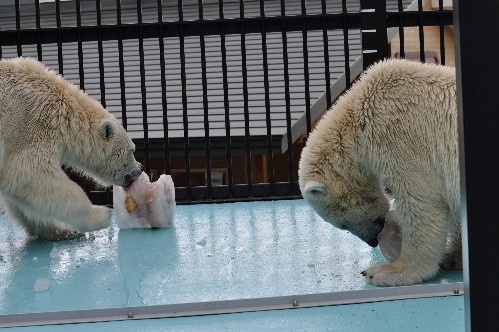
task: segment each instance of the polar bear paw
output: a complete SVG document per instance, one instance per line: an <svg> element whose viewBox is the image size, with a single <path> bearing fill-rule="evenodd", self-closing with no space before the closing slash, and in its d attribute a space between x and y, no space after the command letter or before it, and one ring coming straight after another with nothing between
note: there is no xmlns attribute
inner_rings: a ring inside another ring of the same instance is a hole
<svg viewBox="0 0 499 332"><path fill-rule="evenodd" d="M109 227L111 223L112 214L112 210L106 207L102 206L92 206L91 217L84 222L79 228L80 231L85 232L90 232L99 230L105 228Z"/></svg>
<svg viewBox="0 0 499 332"><path fill-rule="evenodd" d="M368 283L378 286L401 286L417 284L435 275L437 271L433 273L421 269L421 267L418 268L409 266L396 261L392 263L373 266L360 273L365 277L365 278Z"/></svg>

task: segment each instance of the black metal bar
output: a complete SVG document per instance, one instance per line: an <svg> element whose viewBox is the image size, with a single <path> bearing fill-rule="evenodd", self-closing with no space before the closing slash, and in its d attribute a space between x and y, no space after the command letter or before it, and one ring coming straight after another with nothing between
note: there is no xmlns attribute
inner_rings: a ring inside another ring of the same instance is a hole
<svg viewBox="0 0 499 332"><path fill-rule="evenodd" d="M445 27L442 16L440 18L439 32L440 50L440 64L445 65L446 63L445 37ZM443 0L439 0L439 11L442 12L443 10Z"/></svg>
<svg viewBox="0 0 499 332"><path fill-rule="evenodd" d="M418 30L419 32L420 55L420 59L421 63L426 61L425 56L424 35L424 27L422 22L423 6L423 0L418 0L418 4L419 22Z"/></svg>
<svg viewBox="0 0 499 332"><path fill-rule="evenodd" d="M201 25L200 38L201 63L202 81L203 105L203 117L205 133L205 148L206 170L206 182L208 194L208 199L213 198L212 177L211 160L211 151L210 128L209 114L208 93L207 75L206 54L206 49L204 32L203 25ZM203 0L198 0L199 18L202 22L204 19Z"/></svg>
<svg viewBox="0 0 499 332"><path fill-rule="evenodd" d="M321 7L323 18L323 24L324 26L322 30L323 34L323 41L324 63L324 68L326 87L326 97L327 109L331 108L331 95L330 86L331 86L329 62L329 46L328 37L327 22L326 13L327 15L326 6L326 0L321 0Z"/></svg>
<svg viewBox="0 0 499 332"><path fill-rule="evenodd" d="M82 33L81 30L82 23L81 18L81 4L80 0L76 0L75 6L76 6L77 31L77 35L78 39L77 38L78 50L78 57L79 79L79 84L80 89L85 90L84 74L83 57Z"/></svg>
<svg viewBox="0 0 499 332"><path fill-rule="evenodd" d="M220 37L221 41L221 51L222 71L224 98L225 129L226 135L226 153L227 177L230 195L233 196L233 175L232 154L230 122L230 112L228 90L227 65L225 31L224 26L221 22L221 33ZM219 8L219 19L223 22L224 18L223 7L223 0L218 0Z"/></svg>
<svg viewBox="0 0 499 332"><path fill-rule="evenodd" d="M203 23L205 36L214 35L220 35L220 20L211 20L203 22L196 21L152 23L132 24L122 24L123 39L138 39L140 26L144 38L159 38L158 25L164 25L164 37L179 37L182 28L182 36L199 36L199 26ZM306 31L323 29L323 15L298 15L297 16L254 18L244 18L245 33L262 33L261 20L265 21L267 33L274 32L282 32L282 20L286 20L286 27L288 32L295 31L303 31L305 22ZM4 46L16 45L19 41L22 45L36 44L38 29L24 29L20 31L14 30L0 31ZM345 19L349 29L360 29L360 15L356 12L345 14L327 14L327 29L343 29ZM95 41L98 37L99 30L101 30L103 40L117 40L119 28L115 25L104 25L99 28L95 26L85 26L81 28L83 35L82 41ZM398 27L401 15L403 18L405 27L419 26L418 12L386 12L387 27ZM452 25L452 11L434 11L425 12L421 22L426 26L436 26L440 24L440 15L443 15L444 25ZM58 28L44 28L40 31L42 44L57 42L56 35ZM241 19L224 20L226 34L241 34ZM69 27L61 27L62 43L78 41L76 29ZM17 34L19 34L22 40L18 41Z"/></svg>
<svg viewBox="0 0 499 332"><path fill-rule="evenodd" d="M185 51L184 30L184 26L180 24L180 31L179 35L180 49L181 75L182 97L183 118L184 140L184 155L186 174L186 186L187 198L191 199L192 188L191 187L190 153L189 142L189 130L188 111L186 77ZM180 23L184 24L183 13L183 4L182 0L178 0L178 18Z"/></svg>
<svg viewBox="0 0 499 332"><path fill-rule="evenodd" d="M164 158L164 165L166 174L171 174L170 165L170 158L169 135L168 106L166 88L165 50L164 45L164 25L159 25L159 33L160 35L158 39L159 41L160 54L161 94L163 116L163 120ZM158 22L163 23L162 0L157 0Z"/></svg>
<svg viewBox="0 0 499 332"><path fill-rule="evenodd" d="M400 44L399 51L399 57L401 58L405 58L405 48L404 23L404 19L403 15L399 15L399 24L398 28L399 32L399 40ZM402 0L398 0L398 10L400 14L404 11L404 8Z"/></svg>
<svg viewBox="0 0 499 332"><path fill-rule="evenodd" d="M311 122L311 118L310 109L311 108L310 101L309 63L308 58L308 33L309 25L306 19L306 0L301 0L301 12L303 20L301 21L302 41L303 56L304 72L304 80L305 88L304 86L305 102L305 112L307 132L307 137L311 130L312 126Z"/></svg>
<svg viewBox="0 0 499 332"><path fill-rule="evenodd" d="M208 199L207 192L207 187L193 187L191 196L194 198L190 199L187 198L187 188L183 187L176 187L175 196L177 204L205 203L210 202L225 202L248 201L267 199L286 199L301 198L299 187L297 183L293 183L291 190L288 182L276 182L273 187L269 183L257 184L253 184L253 196L249 195L248 184L236 184L233 188L233 196L229 195L229 185L213 186L213 199Z"/></svg>
<svg viewBox="0 0 499 332"><path fill-rule="evenodd" d="M22 37L21 30L20 11L20 0L15 0L15 9L16 29L16 36L17 54L18 56L22 56Z"/></svg>
<svg viewBox="0 0 499 332"><path fill-rule="evenodd" d="M397 27L401 26L401 22L404 27L417 27L421 24L424 26L439 26L443 20L444 25L452 25L453 23L452 10L444 10L442 11L436 10L434 11L425 11L421 14L417 11L393 12L386 12L386 21L387 27Z"/></svg>
<svg viewBox="0 0 499 332"><path fill-rule="evenodd" d="M346 87L347 89L350 87L351 83L350 63L349 44L349 32L346 18L347 16L345 15L344 18L343 32L344 46L344 59L345 57L344 63ZM346 0L342 0L342 13L347 14L347 7Z"/></svg>
<svg viewBox="0 0 499 332"><path fill-rule="evenodd" d="M104 68L103 53L103 44L101 30L99 30L97 42L98 42L98 48L99 70L99 77L100 95L101 99L100 102L105 109L107 105L106 103L106 99L105 76ZM102 22L101 5L101 0L96 0L95 5L96 3L96 16L97 26L101 26Z"/></svg>
<svg viewBox="0 0 499 332"><path fill-rule="evenodd" d="M265 100L266 120L267 148L267 155L268 175L269 181L271 188L271 194L274 195L274 186L275 182L274 178L273 159L272 136L271 110L270 107L269 83L268 72L268 65L267 42L266 38L267 34L265 24L265 20L261 20L262 28L261 38L262 50L263 72ZM264 0L260 0L260 15L263 19L265 16L265 9Z"/></svg>
<svg viewBox="0 0 499 332"><path fill-rule="evenodd" d="M64 76L63 52L62 51L61 29L61 21L60 4L60 0L55 0L55 7L56 23L56 27L60 29L57 30L57 45L58 59L58 63L59 73Z"/></svg>
<svg viewBox="0 0 499 332"><path fill-rule="evenodd" d="M363 68L366 69L374 63L388 56L388 44L386 18L386 2L384 1L361 0L360 3L361 7L362 29L362 36Z"/></svg>
<svg viewBox="0 0 499 332"><path fill-rule="evenodd" d="M145 69L143 37L141 28L142 24L142 0L137 0L137 18L139 26L139 36L138 40L139 44L139 58L140 74L141 90L142 116L144 139L144 149L145 167L145 171L150 177L151 173L149 145L148 118L146 87Z"/></svg>
<svg viewBox="0 0 499 332"><path fill-rule="evenodd" d="M220 20L211 20L202 22L195 20L193 21L132 24L124 24L120 27L113 25L104 25L100 27L92 26L81 26L82 36L82 41L95 41L98 37L99 30L101 30L103 40L118 40L118 32L121 28L124 39L138 39L140 29L144 38L159 38L158 25L164 25L164 37L179 37L181 32L184 37L193 36L199 36L199 26L203 23L205 36L214 35L220 35ZM283 17L249 18L225 20L224 25L226 34L241 34L241 20L244 20L245 33L262 33L261 20L265 21L266 33L282 31L282 20L286 21L287 32L296 31L303 31L305 24L305 31L318 30L323 28L323 15L294 15ZM53 43L57 42L57 30L61 30L62 43L77 42L77 29L70 27L52 28L33 29L13 30L0 31L0 36L5 47L19 44L26 45L36 44L38 31L40 32L42 44ZM360 13L349 13L345 14L327 14L327 29L343 29L345 19L349 29L360 29L361 22ZM405 27L419 26L420 17L417 12L386 12L386 19L387 27L398 27L401 15L403 18ZM425 12L421 19L424 26L438 26L442 17L445 25L452 25L452 11L445 11L441 12L437 11Z"/></svg>
<svg viewBox="0 0 499 332"><path fill-rule="evenodd" d="M245 134L245 148L246 168L246 172L248 187L248 196L253 197L253 192L252 188L253 184L252 169L252 162L250 141L249 118L248 78L247 68L246 39L246 33L245 22L244 18L245 14L244 9L244 0L239 0L239 4L241 23L241 62L243 85L243 104L244 112Z"/></svg>
<svg viewBox="0 0 499 332"><path fill-rule="evenodd" d="M41 29L40 14L40 4L39 0L35 0L35 26L38 30ZM40 37L40 33L38 31L37 37L37 41L36 46L37 44L37 57L39 61L43 61L42 50L41 41Z"/></svg>
<svg viewBox="0 0 499 332"><path fill-rule="evenodd" d="M483 0L479 2L467 1L453 1L456 60L457 84L459 154L461 177L461 218L463 243L465 331L499 331L499 323L496 302L499 297L499 289L495 272L490 271L491 263L485 259L499 252L497 212L499 177L497 171L499 164L499 159L496 154L490 153L490 148L499 145L498 127L499 117L497 110L497 86L499 86L499 66L495 60L487 57L499 53L499 44L491 39L499 35L499 22L496 17L499 12L499 2L495 0ZM484 55L482 60L477 62L477 55Z"/></svg>
<svg viewBox="0 0 499 332"><path fill-rule="evenodd" d="M0 36L0 59L4 58L3 57L3 54L2 49L3 41L1 35ZM1 31L1 25L0 27L0 33Z"/></svg>
<svg viewBox="0 0 499 332"><path fill-rule="evenodd" d="M122 29L123 40L139 38L139 31L144 38L159 38L159 24L164 26L164 37L199 36L200 25L204 26L204 36L221 35L219 19L201 21L197 20L177 22L159 22L136 24L138 23L123 24L119 27L115 25L91 26L85 26L81 27L83 37L82 41L94 41L98 39L99 29L103 40L118 40L118 31ZM305 21L307 31L323 29L323 15L314 15L298 16L251 18L223 20L224 27L226 35L235 34L240 34L243 19L246 33L262 33L262 21L265 21L266 33L282 31L282 20L286 21L287 32L303 30L303 22ZM18 41L17 34L23 39L19 42L24 45L36 44L37 29L24 29L20 31L10 30L0 32L4 45L17 45ZM77 34L76 29L69 27L63 27L59 28L51 27L40 30L42 44L55 43L57 30L61 30L62 42L77 42ZM349 29L356 29L360 27L360 17L358 13L348 13L345 19L344 14L327 14L327 29L341 29L346 18ZM436 15L428 24L438 25L438 19ZM417 25L413 21L408 22Z"/></svg>
<svg viewBox="0 0 499 332"><path fill-rule="evenodd" d="M283 72L285 87L286 123L286 127L287 143L288 147L287 151L288 155L288 179L290 186L290 194L294 181L293 148L293 140L291 128L291 111L289 79L289 67L288 48L286 28L286 23L283 19L282 23L283 25L283 30L281 34L282 41L283 45ZM285 0L280 0L281 10L281 16L285 16L286 14Z"/></svg>
<svg viewBox="0 0 499 332"><path fill-rule="evenodd" d="M128 121L127 120L127 110L126 91L124 69L123 39L121 27L122 23L122 15L121 0L116 0L116 8L118 31L118 37L117 41L118 45L118 60L120 76L120 92L121 102L122 122L122 126L127 130Z"/></svg>

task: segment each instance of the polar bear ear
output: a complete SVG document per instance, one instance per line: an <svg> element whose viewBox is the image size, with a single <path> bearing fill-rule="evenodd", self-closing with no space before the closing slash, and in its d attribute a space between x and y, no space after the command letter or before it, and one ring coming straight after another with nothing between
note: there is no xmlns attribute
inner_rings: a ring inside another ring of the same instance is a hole
<svg viewBox="0 0 499 332"><path fill-rule="evenodd" d="M99 134L104 138L108 140L114 136L115 130L114 124L107 120L103 120L100 124L99 130Z"/></svg>
<svg viewBox="0 0 499 332"><path fill-rule="evenodd" d="M327 192L326 186L320 183L313 181L308 181L305 185L303 193L303 196L310 199L315 199L324 196Z"/></svg>

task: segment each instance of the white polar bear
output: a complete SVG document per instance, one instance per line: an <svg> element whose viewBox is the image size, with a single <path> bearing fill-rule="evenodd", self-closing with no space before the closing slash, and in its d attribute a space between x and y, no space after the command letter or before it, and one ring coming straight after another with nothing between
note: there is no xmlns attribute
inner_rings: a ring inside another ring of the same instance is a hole
<svg viewBox="0 0 499 332"><path fill-rule="evenodd" d="M76 168L104 185L129 186L141 172L141 166L133 157L135 146L119 122L96 101L54 72L47 69L40 62L27 58L0 60L0 193L8 211L17 222L24 227L28 234L43 239L62 239L74 236L81 232L94 231L109 226L111 219L111 210L106 207L92 205L83 190L68 178L61 168L62 164Z"/></svg>
<svg viewBox="0 0 499 332"><path fill-rule="evenodd" d="M389 210L389 201L383 188L388 186L396 201L402 236L401 254L394 262L371 267L362 272L368 282L377 285L395 286L419 283L435 276L447 252L454 256L460 249L460 202L455 75L455 68L398 60L387 60L372 66L335 104L323 117L309 137L301 157L299 168L299 183L304 198L322 218L337 227L348 230L372 246L378 245L377 237L383 227L385 217Z"/></svg>

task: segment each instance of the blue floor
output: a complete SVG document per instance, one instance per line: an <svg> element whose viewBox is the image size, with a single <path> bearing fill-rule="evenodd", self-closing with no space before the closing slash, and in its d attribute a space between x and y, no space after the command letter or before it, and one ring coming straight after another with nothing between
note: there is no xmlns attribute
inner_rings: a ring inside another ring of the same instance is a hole
<svg viewBox="0 0 499 332"><path fill-rule="evenodd" d="M371 289L359 274L369 265L384 261L379 249L373 249L349 233L336 229L318 217L303 200L283 200L279 201L189 205L178 206L173 228L159 230L143 229L119 230L115 225L79 240L59 242L43 242L30 240L4 216L0 216L0 315L23 313L46 312L199 302ZM123 329L122 324L138 324L136 329L159 330L170 324L178 324L178 330L188 330L191 324L206 324L206 332L224 322L230 331L240 320L257 323L272 314L277 321L291 321L304 315L338 327L337 318L328 320L330 309L337 314L355 306L343 306L185 318L118 322L96 324L106 330ZM462 297L434 298L436 305L435 315L446 314L439 302L452 302L453 313L464 319ZM367 305L363 316L368 317L370 312L377 312L377 317L383 317L378 311L393 310L399 301ZM445 283L462 281L462 271L447 271L428 283ZM421 314L419 304L432 299L421 299L399 304L412 308L414 315ZM353 324L351 314L343 313L342 324ZM35 289L36 281L48 281L48 288ZM452 324L464 325L458 318ZM266 325L271 330L278 325ZM148 321L149 327L140 327Z"/></svg>

